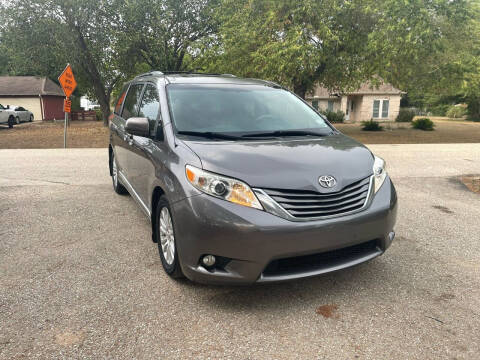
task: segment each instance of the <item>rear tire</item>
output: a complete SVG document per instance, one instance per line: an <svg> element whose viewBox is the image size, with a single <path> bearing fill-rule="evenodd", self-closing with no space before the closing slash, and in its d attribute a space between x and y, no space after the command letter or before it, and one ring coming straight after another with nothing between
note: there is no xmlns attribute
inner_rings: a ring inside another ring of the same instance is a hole
<svg viewBox="0 0 480 360"><path fill-rule="evenodd" d="M8 126L9 128L13 128L15 121L13 117L14 116L10 116L8 120Z"/></svg>
<svg viewBox="0 0 480 360"><path fill-rule="evenodd" d="M118 169L114 153L112 153L111 161L112 175L112 180L114 191L118 194L123 195L128 193L128 192L124 186L120 183L118 173Z"/></svg>
<svg viewBox="0 0 480 360"><path fill-rule="evenodd" d="M156 208L155 234L158 244L159 252L163 268L169 276L175 279L182 278L184 277L179 261L177 242L175 234L175 225L169 203L165 196L161 196L158 201Z"/></svg>

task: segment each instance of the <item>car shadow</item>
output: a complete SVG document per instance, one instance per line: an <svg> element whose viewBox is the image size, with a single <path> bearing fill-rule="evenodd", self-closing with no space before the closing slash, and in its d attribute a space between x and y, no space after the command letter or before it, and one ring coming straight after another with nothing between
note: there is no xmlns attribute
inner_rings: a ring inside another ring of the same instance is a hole
<svg viewBox="0 0 480 360"><path fill-rule="evenodd" d="M394 269L389 269L389 265L379 257L369 262L335 272L309 278L269 284L256 284L248 286L227 286L199 285L185 279L177 283L186 290L192 292L192 296L199 297L208 305L224 311L252 311L268 309L273 310L285 308L294 308L304 303L314 303L320 305L331 300L332 296L336 297L346 293L358 293L359 287L363 293L367 288L369 293L374 292L378 283L378 273L387 276Z"/></svg>

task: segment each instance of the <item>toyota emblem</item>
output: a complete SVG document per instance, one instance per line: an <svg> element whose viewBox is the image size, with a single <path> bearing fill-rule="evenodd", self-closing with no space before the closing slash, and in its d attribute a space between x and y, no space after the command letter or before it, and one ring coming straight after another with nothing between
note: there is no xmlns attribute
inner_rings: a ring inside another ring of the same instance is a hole
<svg viewBox="0 0 480 360"><path fill-rule="evenodd" d="M320 185L325 188L331 188L335 186L337 182L335 178L333 176L327 175L322 175L324 176L320 176L318 180Z"/></svg>

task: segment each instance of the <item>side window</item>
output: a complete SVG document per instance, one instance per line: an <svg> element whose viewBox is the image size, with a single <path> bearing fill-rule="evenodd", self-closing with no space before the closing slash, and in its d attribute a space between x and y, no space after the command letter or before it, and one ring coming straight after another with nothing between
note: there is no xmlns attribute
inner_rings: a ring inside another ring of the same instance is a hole
<svg viewBox="0 0 480 360"><path fill-rule="evenodd" d="M122 117L126 120L132 117L137 117L140 100L141 93L143 88L143 84L134 84L136 85L131 85L125 98L124 103L122 114Z"/></svg>
<svg viewBox="0 0 480 360"><path fill-rule="evenodd" d="M319 104L318 100L313 100L312 103L312 107L317 110L319 109Z"/></svg>
<svg viewBox="0 0 480 360"><path fill-rule="evenodd" d="M160 108L159 96L155 85L151 84L147 84L144 92L139 111L139 117L144 117L148 118L150 126L150 135L153 136L155 135L155 129L156 123Z"/></svg>

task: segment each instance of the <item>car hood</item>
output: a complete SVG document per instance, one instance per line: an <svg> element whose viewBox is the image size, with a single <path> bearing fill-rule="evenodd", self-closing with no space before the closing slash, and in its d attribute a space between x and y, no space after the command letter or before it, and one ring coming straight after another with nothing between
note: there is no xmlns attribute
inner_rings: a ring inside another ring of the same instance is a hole
<svg viewBox="0 0 480 360"><path fill-rule="evenodd" d="M318 138L289 138L280 140L256 141L219 141L183 141L200 157L203 169L238 179L248 183L251 187L266 188L310 190L327 193L338 191L351 183L371 175L374 160L372 154L366 147L350 138L340 134L335 134L330 136ZM318 180L321 175L330 175L336 178L338 184L329 190L320 186Z"/></svg>

